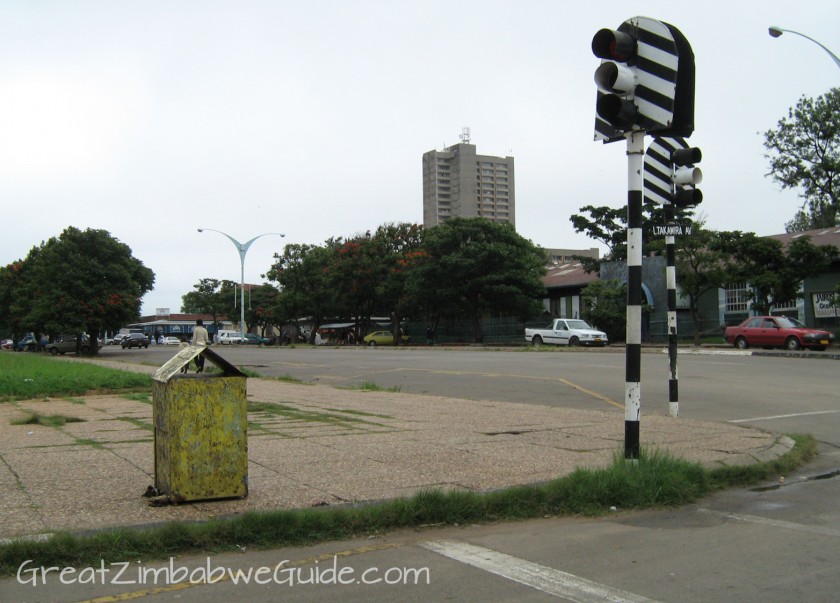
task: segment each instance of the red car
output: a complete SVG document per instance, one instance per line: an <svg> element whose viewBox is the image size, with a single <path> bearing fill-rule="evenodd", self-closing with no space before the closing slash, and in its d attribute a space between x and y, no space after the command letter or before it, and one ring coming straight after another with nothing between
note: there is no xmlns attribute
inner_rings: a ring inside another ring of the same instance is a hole
<svg viewBox="0 0 840 603"><path fill-rule="evenodd" d="M828 331L809 328L796 319L782 316L758 316L749 318L739 325L725 328L725 341L740 349L746 349L751 346L770 347L781 347L791 350L797 350L803 348L811 348L817 350L823 350L829 347L834 340L834 334Z"/></svg>

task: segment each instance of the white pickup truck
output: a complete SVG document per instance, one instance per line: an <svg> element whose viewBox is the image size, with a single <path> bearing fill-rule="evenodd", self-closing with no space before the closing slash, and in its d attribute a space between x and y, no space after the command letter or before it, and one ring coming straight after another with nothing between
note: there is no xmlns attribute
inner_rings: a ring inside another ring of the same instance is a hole
<svg viewBox="0 0 840 603"><path fill-rule="evenodd" d="M525 340L535 346L546 344L577 346L579 345L602 346L608 345L608 338L605 332L596 330L585 321L580 319L561 319L553 319L551 323L544 328L538 329L525 328Z"/></svg>
<svg viewBox="0 0 840 603"><path fill-rule="evenodd" d="M237 331L223 331L219 331L216 337L216 342L222 345L241 344L246 342L242 339L241 332Z"/></svg>

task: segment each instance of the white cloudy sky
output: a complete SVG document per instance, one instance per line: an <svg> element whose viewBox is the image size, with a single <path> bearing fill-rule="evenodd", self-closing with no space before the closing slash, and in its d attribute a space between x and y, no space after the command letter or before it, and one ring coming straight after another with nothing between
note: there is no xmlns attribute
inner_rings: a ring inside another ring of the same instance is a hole
<svg viewBox="0 0 840 603"><path fill-rule="evenodd" d="M772 127L802 95L815 97L840 84L840 70L816 44L790 33L773 40L766 31L770 24L805 33L840 53L840 3L811 0L674 1L444 0L7 0L0 5L0 188L1 207L0 266L25 256L31 247L71 226L104 229L131 247L135 256L156 273L156 288L144 298L144 314L161 307L179 310L181 297L203 276L239 280L239 256L231 243L216 233L197 234L197 226L222 230L243 242L263 232L284 232L287 238L265 237L254 243L246 259L246 281L258 283L283 243L321 243L330 236L350 236L388 222L422 222L421 154L457 142L462 126L469 126L479 153L516 157L516 230L542 247L585 248L598 245L573 231L568 217L586 204L622 206L626 199L625 145L593 143L595 87L591 76L599 63L589 50L593 32L639 15L660 19L680 28L696 54L696 131L690 141L703 150L704 202L700 208L712 228L751 231L763 235L783 232L799 203L796 192L782 191L768 178L761 133Z"/></svg>

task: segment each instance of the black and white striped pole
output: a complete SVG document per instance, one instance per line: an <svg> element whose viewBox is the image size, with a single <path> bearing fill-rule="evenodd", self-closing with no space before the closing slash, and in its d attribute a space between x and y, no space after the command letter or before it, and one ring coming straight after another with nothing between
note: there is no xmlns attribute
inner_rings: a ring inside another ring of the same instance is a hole
<svg viewBox="0 0 840 603"><path fill-rule="evenodd" d="M634 132L627 135L628 178L627 225L627 291L625 397L625 459L638 459L640 451L641 382L642 304L642 294L643 220L642 216L643 202L644 132Z"/></svg>
<svg viewBox="0 0 840 603"><path fill-rule="evenodd" d="M628 160L627 243L626 365L625 376L625 459L633 461L639 459L641 402L642 244L644 180L644 136L648 133L660 133L664 135L687 136L693 132L694 94L694 57L689 44L681 32L669 24L645 17L634 17L623 22L617 30L601 29L592 39L592 52L603 61L594 74L598 90L596 105L595 139L606 143L626 139Z"/></svg>
<svg viewBox="0 0 840 603"><path fill-rule="evenodd" d="M689 228L676 223L675 207L684 208L694 206L702 201L702 193L694 187L702 180L702 172L693 165L701 160L702 155L699 148L691 148L683 138L656 138L646 150L644 163L644 195L647 200L662 205L665 219L665 225L654 225L655 231L664 232L666 245L666 270L669 376L669 416L679 417L678 364L678 338L675 235L690 236Z"/></svg>

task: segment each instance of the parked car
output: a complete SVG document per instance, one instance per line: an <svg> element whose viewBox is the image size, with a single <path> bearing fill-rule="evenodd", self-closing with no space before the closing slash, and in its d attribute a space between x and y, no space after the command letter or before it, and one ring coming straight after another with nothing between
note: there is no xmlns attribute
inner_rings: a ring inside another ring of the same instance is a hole
<svg viewBox="0 0 840 603"><path fill-rule="evenodd" d="M9 339L4 339L1 344L0 342L0 347L3 349L11 349L13 345L13 340Z"/></svg>
<svg viewBox="0 0 840 603"><path fill-rule="evenodd" d="M271 339L252 333L246 333L245 336L246 340L245 341L246 344L257 345L268 345L271 343Z"/></svg>
<svg viewBox="0 0 840 603"><path fill-rule="evenodd" d="M364 343L369 346L384 345L393 345L394 341L392 332L382 330L384 331L375 331L370 333L363 338ZM409 343L410 339L408 335L402 334L401 339L402 343L405 344Z"/></svg>
<svg viewBox="0 0 840 603"><path fill-rule="evenodd" d="M181 344L181 340L176 337L172 336L168 336L163 338L163 344L166 345L179 345Z"/></svg>
<svg viewBox="0 0 840 603"><path fill-rule="evenodd" d="M45 350L53 356L61 354L77 352L77 336L73 335L64 335L45 346ZM90 339L87 334L83 334L80 345L78 349L82 355L87 355L90 351ZM97 340L96 345L100 343Z"/></svg>
<svg viewBox="0 0 840 603"><path fill-rule="evenodd" d="M223 345L238 344L243 343L242 335L238 332L228 331L220 331L217 336L217 342Z"/></svg>
<svg viewBox="0 0 840 603"><path fill-rule="evenodd" d="M38 349L38 341L33 333L27 333L23 338L19 340L15 346L17 350L24 351L34 351Z"/></svg>
<svg viewBox="0 0 840 603"><path fill-rule="evenodd" d="M809 328L799 321L795 319L783 316L755 316L747 319L739 325L727 327L725 331L725 341L740 349L746 349L752 346L769 347L781 347L791 350L797 350L803 348L809 348L817 350L823 350L830 347L835 337L830 331Z"/></svg>
<svg viewBox="0 0 840 603"><path fill-rule="evenodd" d="M138 347L149 348L150 340L148 336L142 333L131 333L122 340L121 344L122 349L128 349Z"/></svg>

